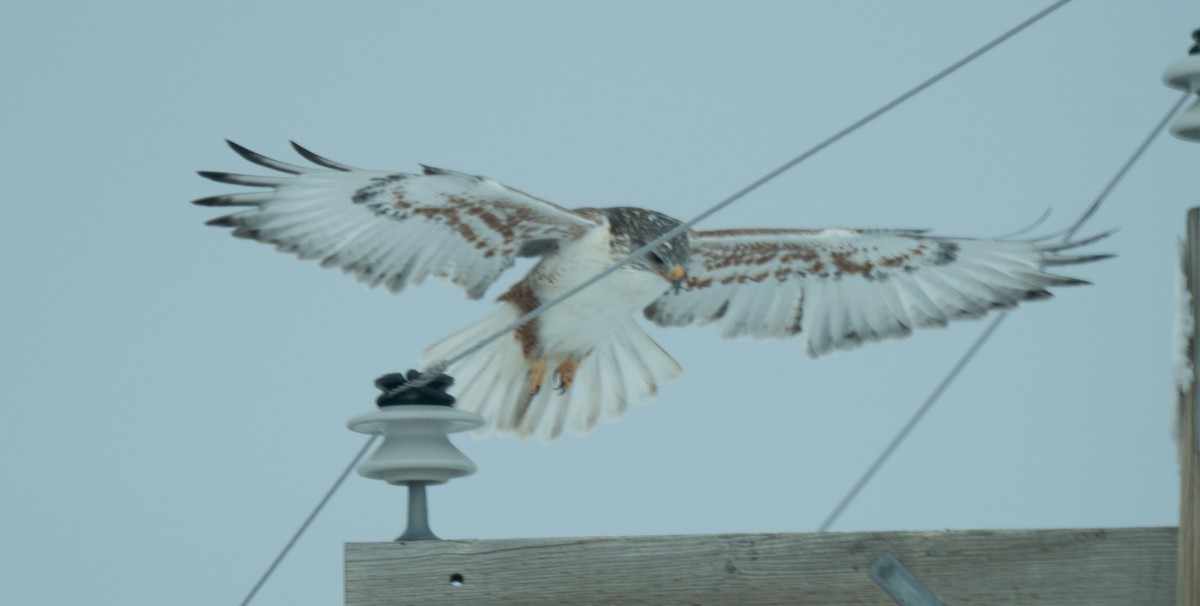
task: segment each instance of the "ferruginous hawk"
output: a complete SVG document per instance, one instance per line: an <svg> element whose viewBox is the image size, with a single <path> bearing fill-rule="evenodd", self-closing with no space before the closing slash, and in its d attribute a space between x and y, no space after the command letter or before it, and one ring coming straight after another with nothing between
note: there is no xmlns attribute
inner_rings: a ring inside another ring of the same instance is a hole
<svg viewBox="0 0 1200 606"><path fill-rule="evenodd" d="M737 229L684 232L466 359L454 369L456 405L484 416L488 429L551 440L564 429L584 433L599 420L620 417L629 402L654 397L662 380L677 378L683 370L632 318L636 311L663 327L720 322L723 336L789 337L803 332L810 357L858 346L861 342L906 336L915 328L945 325L949 320L981 317L991 309L1010 308L1023 300L1049 297L1048 287L1087 283L1048 272L1046 267L1087 262L1108 256L1063 254L1096 238L1061 244L1030 241L945 238L911 230L814 229ZM567 209L483 177L425 166L421 174L361 170L325 159L293 143L297 152L317 166L299 166L271 159L229 142L246 161L283 173L266 177L201 171L209 180L266 189L199 199L196 205L250 207L208 222L233 229L233 235L275 245L276 249L339 268L370 286L383 285L395 293L432 275L459 284L471 298L479 298L516 257L541 257L533 270L498 298L498 308L485 318L425 350L423 364L451 358L682 223L652 210L629 207Z"/></svg>

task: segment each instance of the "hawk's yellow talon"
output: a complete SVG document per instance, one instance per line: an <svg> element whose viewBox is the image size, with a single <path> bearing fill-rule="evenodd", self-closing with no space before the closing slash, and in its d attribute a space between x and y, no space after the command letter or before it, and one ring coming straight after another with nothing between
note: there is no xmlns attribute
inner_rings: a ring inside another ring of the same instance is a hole
<svg viewBox="0 0 1200 606"><path fill-rule="evenodd" d="M540 359L533 362L530 367L528 393L533 395L539 392L548 369L548 362L544 359Z"/></svg>
<svg viewBox="0 0 1200 606"><path fill-rule="evenodd" d="M575 378L580 362L576 359L572 357L567 357L559 366L556 371L559 382L558 389L559 394L564 393L569 390Z"/></svg>

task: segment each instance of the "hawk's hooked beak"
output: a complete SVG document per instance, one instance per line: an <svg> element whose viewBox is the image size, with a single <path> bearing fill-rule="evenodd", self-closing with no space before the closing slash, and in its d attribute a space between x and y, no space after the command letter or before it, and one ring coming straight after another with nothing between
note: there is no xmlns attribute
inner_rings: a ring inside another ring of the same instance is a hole
<svg viewBox="0 0 1200 606"><path fill-rule="evenodd" d="M683 280L686 276L686 272L682 266L677 265L668 271L660 272L663 277L670 282L671 282L673 291L677 292L681 289Z"/></svg>

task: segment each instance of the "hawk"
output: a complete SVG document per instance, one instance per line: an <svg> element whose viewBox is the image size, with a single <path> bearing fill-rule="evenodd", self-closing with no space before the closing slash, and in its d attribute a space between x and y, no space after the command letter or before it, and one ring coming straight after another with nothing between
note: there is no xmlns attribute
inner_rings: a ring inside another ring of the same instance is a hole
<svg viewBox="0 0 1200 606"><path fill-rule="evenodd" d="M1036 241L936 237L920 230L808 229L769 228L682 232L595 284L460 362L451 392L460 408L481 414L487 429L550 440L562 432L585 433L598 421L621 417L629 402L653 398L661 381L679 377L683 369L633 319L637 311L659 326L720 323L722 337L786 338L803 333L810 357L857 347L863 342L907 336L915 328L934 327L1050 296L1049 287L1088 284L1082 280L1050 273L1049 267L1094 261L1110 255L1065 253L1106 235L1056 245ZM293 143L294 149L315 167L280 162L227 142L245 160L280 173L268 177L204 171L199 175L218 182L266 189L196 199L201 206L248 208L210 220L208 224L232 229L233 236L252 239L341 270L370 286L381 285L395 293L430 276L451 280L476 300L517 257L539 257L534 268L499 297L492 314L427 349L420 358L424 365L456 356L545 302L578 285L682 223L654 210L630 207L568 209L484 177L422 165L421 174L362 170L331 161Z"/></svg>

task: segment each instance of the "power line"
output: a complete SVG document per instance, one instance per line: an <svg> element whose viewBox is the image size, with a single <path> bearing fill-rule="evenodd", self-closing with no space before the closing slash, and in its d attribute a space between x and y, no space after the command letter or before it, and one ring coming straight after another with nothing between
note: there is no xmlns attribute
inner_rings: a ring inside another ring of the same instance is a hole
<svg viewBox="0 0 1200 606"><path fill-rule="evenodd" d="M496 339L505 336L549 309L613 273L642 255L726 207L916 95L1071 1L1059 0L1052 4L905 92L739 190L688 221L636 250L613 265L572 289L555 298L543 303L508 326L490 335L473 346L451 358L437 363L424 371L420 380L397 388L402 390L429 380L453 364L478 351ZM354 468L365 454L376 437L371 437L357 454L256 584L241 605L246 606L343 482L350 470Z"/></svg>
<svg viewBox="0 0 1200 606"><path fill-rule="evenodd" d="M818 528L818 533L827 531L920 421L947 388L1008 315L1007 311L997 316L963 355L892 440L883 450ZM1097 197L1081 216L1064 235L1062 241L1067 243L1082 225L1096 212L1101 204L1169 122L1172 116L1183 106L1191 93L1185 93L1163 118L1110 180Z"/></svg>
<svg viewBox="0 0 1200 606"><path fill-rule="evenodd" d="M854 499L924 416L944 391L1007 316L1007 311L1000 314L994 319L966 353L961 358L892 440L818 528L818 532L826 532L830 527Z"/></svg>
<svg viewBox="0 0 1200 606"><path fill-rule="evenodd" d="M350 473L374 443L379 436L373 434L364 444L347 467L341 473L310 514L304 521L241 603L241 606L247 606L301 536L343 483Z"/></svg>
<svg viewBox="0 0 1200 606"><path fill-rule="evenodd" d="M1184 93L1176 103L1164 116L1151 132L1114 176L1089 207L1064 235L1063 242L1069 241L1083 224L1097 211L1101 203L1115 187L1125 174L1147 149L1151 143L1166 126L1191 95L1191 93Z"/></svg>

